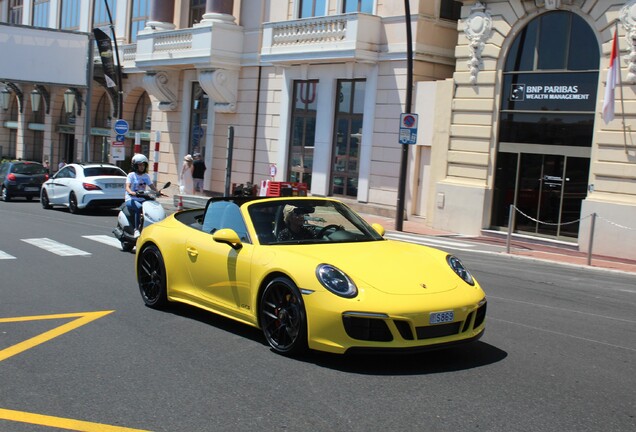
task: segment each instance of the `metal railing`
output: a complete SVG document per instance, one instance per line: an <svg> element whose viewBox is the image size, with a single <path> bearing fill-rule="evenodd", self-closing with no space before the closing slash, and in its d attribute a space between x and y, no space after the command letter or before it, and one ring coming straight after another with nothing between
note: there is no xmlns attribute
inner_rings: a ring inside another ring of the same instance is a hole
<svg viewBox="0 0 636 432"><path fill-rule="evenodd" d="M514 205L510 205L509 211L508 226L508 230L506 242L506 253L510 254L511 250L511 240L513 228L516 223L516 216L517 212L529 220L538 224L549 226L564 226L579 223L589 218L591 219L590 226L589 241L587 255L587 265L591 265L594 239L596 224L596 220L598 219L608 223L616 227L632 231L636 231L636 229L618 224L599 215L595 212L575 220L561 223L552 223L539 220L528 215L523 212Z"/></svg>

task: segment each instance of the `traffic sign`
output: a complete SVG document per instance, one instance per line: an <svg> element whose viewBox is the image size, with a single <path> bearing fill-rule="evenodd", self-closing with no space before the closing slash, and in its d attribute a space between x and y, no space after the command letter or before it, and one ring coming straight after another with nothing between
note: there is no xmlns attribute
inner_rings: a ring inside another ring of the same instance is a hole
<svg viewBox="0 0 636 432"><path fill-rule="evenodd" d="M417 140L417 136L418 114L402 113L400 118L399 141L400 144L406 144L411 145L416 144Z"/></svg>
<svg viewBox="0 0 636 432"><path fill-rule="evenodd" d="M119 142L124 142L125 140L125 135L121 135L120 134L116 135L116 141Z"/></svg>
<svg viewBox="0 0 636 432"><path fill-rule="evenodd" d="M118 119L115 123L114 128L115 132L120 135L125 135L129 130L129 124L123 119Z"/></svg>

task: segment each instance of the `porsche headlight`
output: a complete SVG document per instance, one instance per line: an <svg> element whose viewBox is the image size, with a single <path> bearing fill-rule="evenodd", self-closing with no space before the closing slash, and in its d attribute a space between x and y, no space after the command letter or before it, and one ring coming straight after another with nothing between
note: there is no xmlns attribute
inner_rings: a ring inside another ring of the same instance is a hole
<svg viewBox="0 0 636 432"><path fill-rule="evenodd" d="M468 284L472 286L475 284L473 277L470 273L464 266L458 258L452 255L447 255L446 259L449 265L454 272L463 280Z"/></svg>
<svg viewBox="0 0 636 432"><path fill-rule="evenodd" d="M335 294L347 298L352 298L356 296L358 292L356 286L350 278L343 272L334 266L327 264L320 264L316 269L316 276L323 286Z"/></svg>

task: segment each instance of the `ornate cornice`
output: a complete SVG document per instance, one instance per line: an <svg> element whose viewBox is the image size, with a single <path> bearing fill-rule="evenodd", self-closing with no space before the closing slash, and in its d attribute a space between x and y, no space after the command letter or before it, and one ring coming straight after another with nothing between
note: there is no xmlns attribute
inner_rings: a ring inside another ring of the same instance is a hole
<svg viewBox="0 0 636 432"><path fill-rule="evenodd" d="M153 96L159 100L158 109L161 111L172 111L176 109L178 105L177 101L176 90L178 79L176 72L160 71L151 71L146 73L143 79L143 86L149 94Z"/></svg>
<svg viewBox="0 0 636 432"><path fill-rule="evenodd" d="M471 73L470 81L474 86L477 82L477 76L482 65L482 61L481 54L484 48L486 42L490 37L492 33L492 18L490 14L486 9L485 5L478 1L471 9L470 14L464 23L464 32L469 41L469 45L471 53L471 58L467 63Z"/></svg>
<svg viewBox="0 0 636 432"><path fill-rule="evenodd" d="M238 71L226 69L216 69L212 70L199 70L199 82L201 86L208 95L210 100L214 101L214 110L217 112L235 112L236 108L238 88Z"/></svg>

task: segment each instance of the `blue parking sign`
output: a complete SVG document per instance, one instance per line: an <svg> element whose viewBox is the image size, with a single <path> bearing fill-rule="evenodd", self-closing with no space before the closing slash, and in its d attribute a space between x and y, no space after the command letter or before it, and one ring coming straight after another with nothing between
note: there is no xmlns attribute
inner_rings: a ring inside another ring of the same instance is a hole
<svg viewBox="0 0 636 432"><path fill-rule="evenodd" d="M119 135L125 135L129 130L129 126L127 122L123 119L118 119L115 123L114 127L114 131Z"/></svg>

